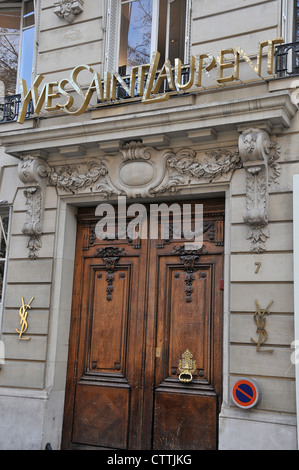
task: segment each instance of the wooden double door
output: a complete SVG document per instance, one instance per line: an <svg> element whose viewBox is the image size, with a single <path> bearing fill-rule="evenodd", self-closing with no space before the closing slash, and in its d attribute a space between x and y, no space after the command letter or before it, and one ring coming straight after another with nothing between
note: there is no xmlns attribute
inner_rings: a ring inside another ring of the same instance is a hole
<svg viewBox="0 0 299 470"><path fill-rule="evenodd" d="M204 241L201 250L185 251L185 239L152 239L99 240L95 235L96 219L92 208L79 210L72 311L62 448L67 449L153 449L184 450L217 448L217 427L222 385L222 300L224 200L202 200L204 211Z"/></svg>

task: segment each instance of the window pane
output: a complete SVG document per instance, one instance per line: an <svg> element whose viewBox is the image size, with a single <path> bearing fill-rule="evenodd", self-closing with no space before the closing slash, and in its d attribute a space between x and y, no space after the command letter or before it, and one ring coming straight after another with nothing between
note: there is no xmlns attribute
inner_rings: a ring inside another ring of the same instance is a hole
<svg viewBox="0 0 299 470"><path fill-rule="evenodd" d="M8 223L9 219L6 215L5 217L1 216L0 217L0 257L1 259L5 258L6 254L7 241L8 227Z"/></svg>
<svg viewBox="0 0 299 470"><path fill-rule="evenodd" d="M184 62L185 36L186 8L186 0L176 0L170 4L170 10L169 33L169 54L168 58L172 61L176 58L180 58Z"/></svg>
<svg viewBox="0 0 299 470"><path fill-rule="evenodd" d="M160 59L159 66L162 67L165 61L166 45L166 34L167 16L167 12L168 2L164 0L160 0L159 7L159 15L158 36L158 50L160 54Z"/></svg>
<svg viewBox="0 0 299 470"><path fill-rule="evenodd" d="M24 8L23 27L27 27L35 25L34 24L34 3L33 1L29 1L25 3Z"/></svg>
<svg viewBox="0 0 299 470"><path fill-rule="evenodd" d="M28 0L30 1L25 2L24 7L24 16L25 16L31 13L34 13L34 1L32 0Z"/></svg>
<svg viewBox="0 0 299 470"><path fill-rule="evenodd" d="M5 263L2 261L0 261L0 304L2 301L2 297L3 285L4 271Z"/></svg>
<svg viewBox="0 0 299 470"><path fill-rule="evenodd" d="M122 3L121 8L120 48L119 55L119 67L127 66L125 73L129 73L131 66L145 64L150 62L151 40L152 18L152 0L137 0L133 2Z"/></svg>
<svg viewBox="0 0 299 470"><path fill-rule="evenodd" d="M0 34L3 33L7 34L8 33L15 33L19 31L20 27L20 21L21 15L20 10L10 10L12 11L7 10L3 11L4 10L0 10Z"/></svg>
<svg viewBox="0 0 299 470"><path fill-rule="evenodd" d="M20 10L0 10L0 79L4 82L6 95L13 94L16 92L17 73L18 64L19 44L20 40L19 36L20 30L20 21L21 17Z"/></svg>
<svg viewBox="0 0 299 470"><path fill-rule="evenodd" d="M32 78L33 56L34 47L35 29L36 28L32 27L23 31L22 44L21 62L20 73L20 78L26 80L27 88L29 88L31 84Z"/></svg>
<svg viewBox="0 0 299 470"><path fill-rule="evenodd" d="M294 10L295 8L294 15L295 20L294 23L294 40L295 42L299 41L299 1L295 1L294 4L295 2Z"/></svg>
<svg viewBox="0 0 299 470"><path fill-rule="evenodd" d="M0 79L4 82L6 95L15 94L16 89L18 62L19 40L20 40L19 35L6 34L2 34L0 37Z"/></svg>
<svg viewBox="0 0 299 470"><path fill-rule="evenodd" d="M2 302L3 286L4 273L5 267L5 263L7 244L8 231L9 217L6 215L0 215L0 303Z"/></svg>

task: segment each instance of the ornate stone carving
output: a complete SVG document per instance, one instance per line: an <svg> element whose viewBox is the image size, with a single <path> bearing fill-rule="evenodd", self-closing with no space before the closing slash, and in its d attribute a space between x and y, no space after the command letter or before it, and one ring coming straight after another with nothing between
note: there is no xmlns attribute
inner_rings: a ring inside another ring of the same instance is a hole
<svg viewBox="0 0 299 470"><path fill-rule="evenodd" d="M239 147L223 148L208 152L197 152L193 149L183 148L178 151L171 149L157 149L145 146L140 142L132 142L124 144L120 151L116 154L81 162L77 164L52 167L36 157L26 156L19 165L19 177L26 187L24 192L27 206L26 222L22 232L30 237L28 245L30 258L36 258L41 244L44 191L47 184L55 186L60 196L66 193L99 195L104 199L124 196L128 198L145 197L153 197L162 194L178 193L185 188L215 182L229 182L232 174L236 169L246 168L246 209L243 215L244 222L249 226L248 238L251 242L251 249L257 253L265 251L265 241L269 238L268 223L268 188L270 184L277 183L280 173L279 159L280 151L278 144L271 142L267 133L258 129L248 129L239 136Z"/></svg>
<svg viewBox="0 0 299 470"><path fill-rule="evenodd" d="M23 234L29 236L29 239L27 247L29 250L29 258L33 259L37 258L38 251L42 248L42 242L41 238L42 234L42 196L40 187L30 187L24 190L24 194L26 198L27 212L26 217L26 221L24 225L22 230Z"/></svg>
<svg viewBox="0 0 299 470"><path fill-rule="evenodd" d="M112 294L114 290L113 284L115 277L114 273L116 269L116 265L117 265L121 256L125 256L124 248L120 249L112 246L107 247L98 249L97 252L96 257L102 257L107 273L106 277L107 285L106 291L108 296L106 297L107 301L112 301Z"/></svg>
<svg viewBox="0 0 299 470"><path fill-rule="evenodd" d="M76 193L84 191L101 194L105 198L121 195L131 198L142 197L151 197L163 193L179 192L181 188L189 184L208 183L228 177L234 170L242 167L239 154L236 148L228 149L222 149L200 155L191 149L182 149L176 152L171 149L158 150L151 147L145 147L141 143L131 142L123 147L117 155L107 155L101 159L84 164L85 168L78 169L78 165L66 166L59 168L47 168L47 184L54 185L63 192L69 192Z"/></svg>
<svg viewBox="0 0 299 470"><path fill-rule="evenodd" d="M84 0L59 0L59 1L55 3L56 9L55 7L54 13L60 18L62 18L70 24L74 21L77 15L83 12L83 8Z"/></svg>
<svg viewBox="0 0 299 470"><path fill-rule="evenodd" d="M92 161L87 163L87 170L80 173L77 165L71 166L64 166L59 169L49 167L46 169L46 173L48 184L55 186L63 191L75 194L77 193L98 183L98 184L95 188L96 191L101 193L105 198L115 193L114 188L109 183L106 177L108 173L108 169L103 161Z"/></svg>
<svg viewBox="0 0 299 470"><path fill-rule="evenodd" d="M18 174L20 179L26 186L24 193L26 200L27 210L26 217L26 221L23 227L22 232L30 238L27 246L29 250L29 258L33 259L37 258L38 252L42 246L42 225L43 219L44 197L45 183L44 179L45 173L45 167L43 162L37 158L31 156L27 156L19 163L18 170Z"/></svg>
<svg viewBox="0 0 299 470"><path fill-rule="evenodd" d="M251 250L258 253L265 251L265 242L270 235L267 227L268 223L268 200L269 172L270 140L268 134L264 131L257 129L248 129L241 134L239 138L239 150L243 165L246 170L246 209L243 214L244 221L250 228L247 238L251 240Z"/></svg>
<svg viewBox="0 0 299 470"><path fill-rule="evenodd" d="M140 142L131 141L131 142L124 144L120 151L122 158L124 161L131 160L146 160L150 159L151 155L150 148L148 147L144 147L144 145Z"/></svg>
<svg viewBox="0 0 299 470"><path fill-rule="evenodd" d="M278 184L278 179L281 173L281 168L278 162L279 159L281 155L281 150L279 145L275 142L270 142L268 158L269 181L269 186L273 183Z"/></svg>
<svg viewBox="0 0 299 470"><path fill-rule="evenodd" d="M246 168L246 209L243 215L244 221L250 228L248 236L252 243L250 248L257 253L265 250L265 243L269 235L268 228L268 186L273 183L277 183L280 172L278 161L280 154L280 148L276 143L270 142L267 132L257 129L248 129L239 137L239 147L223 148L208 152L197 152L193 149L183 148L178 151L171 149L157 149L145 146L140 142L131 142L124 145L117 154L96 158L91 161L82 161L78 164L53 167L31 156L24 158L19 165L19 175L22 182L27 186L25 194L28 206L27 219L23 232L30 236L30 256L35 257L41 244L43 191L45 184L55 186L60 195L67 193L77 194L82 193L100 196L104 199L124 196L128 198L147 197L154 197L162 194L179 193L183 188L218 182L229 182L232 174L236 169ZM28 186L36 189L29 192Z"/></svg>
<svg viewBox="0 0 299 470"><path fill-rule="evenodd" d="M206 157L203 161L199 161L195 152L189 149L183 149L177 153L169 152L166 158L166 168L168 173L168 177L165 183L154 189L152 193L175 192L179 192L179 185L186 185L193 181L201 181L210 183L217 180L231 172L242 167L237 147L232 149L221 149L211 152L206 152Z"/></svg>
<svg viewBox="0 0 299 470"><path fill-rule="evenodd" d="M18 175L20 179L24 184L29 185L37 185L35 184L43 185L44 181L43 179L46 174L46 169L45 162L36 157L30 155L26 155L18 165Z"/></svg>

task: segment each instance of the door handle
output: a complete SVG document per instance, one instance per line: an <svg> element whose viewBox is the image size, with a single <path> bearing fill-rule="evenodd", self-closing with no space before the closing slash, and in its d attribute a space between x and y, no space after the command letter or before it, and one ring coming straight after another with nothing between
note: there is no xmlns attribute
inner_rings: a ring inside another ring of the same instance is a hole
<svg viewBox="0 0 299 470"><path fill-rule="evenodd" d="M196 362L197 361L193 360L193 356L189 349L186 349L184 353L182 354L182 358L180 359L178 368L179 368L180 373L179 377L179 381L183 383L187 383L191 382L193 378L193 374L196 370Z"/></svg>

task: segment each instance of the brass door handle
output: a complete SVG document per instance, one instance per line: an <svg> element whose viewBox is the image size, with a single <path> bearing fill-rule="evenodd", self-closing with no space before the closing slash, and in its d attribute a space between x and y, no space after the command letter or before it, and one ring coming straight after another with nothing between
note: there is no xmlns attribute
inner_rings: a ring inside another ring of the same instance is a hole
<svg viewBox="0 0 299 470"><path fill-rule="evenodd" d="M181 360L179 361L179 365L178 367L181 373L180 373L179 377L179 381L183 383L187 383L191 382L193 378L193 374L196 370L196 362L197 361L193 360L193 356L189 349L186 349L182 356Z"/></svg>

